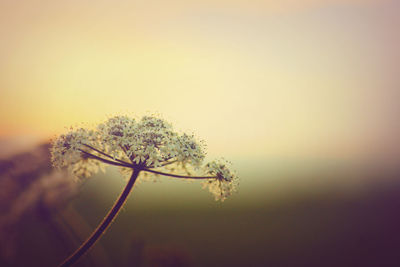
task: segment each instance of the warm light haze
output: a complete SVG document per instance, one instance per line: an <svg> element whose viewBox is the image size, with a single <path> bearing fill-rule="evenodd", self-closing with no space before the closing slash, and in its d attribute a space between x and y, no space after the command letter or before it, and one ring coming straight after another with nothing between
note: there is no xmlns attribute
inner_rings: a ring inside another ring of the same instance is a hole
<svg viewBox="0 0 400 267"><path fill-rule="evenodd" d="M0 0L0 266L56 266L62 262L76 262L75 267L187 266L356 267L399 266L400 148L400 0L146 0L67 0ZM147 115L170 122L177 134L170 134L165 127L136 127L130 118L118 117L115 128L125 125L124 131L111 131L114 120L106 120L115 115L125 115L139 119ZM91 160L107 163L107 169L81 181L52 167L49 139L53 140L53 164L86 174L98 168ZM191 150L202 167L190 174L176 168L175 163L188 163ZM196 141L204 141L206 155L193 153L204 146ZM137 139L146 128L151 138ZM95 134L89 129L99 124L103 127ZM123 167L131 172L122 176L117 167ZM172 172L162 174L159 164ZM155 157L168 152L167 159ZM80 125L89 130L73 130ZM96 227L103 221L107 227Z"/></svg>
<svg viewBox="0 0 400 267"><path fill-rule="evenodd" d="M395 1L242 1L100 1L95 4L90 1L1 1L0 37L0 134L2 138L13 136L34 136L38 138L47 138L63 131L64 127L83 122L96 123L115 113L142 114L157 112L175 123L178 129L193 131L209 143L211 153L228 152L231 156L282 157L328 157L358 159L374 154L390 154L399 149L399 90L398 65L399 51L399 4Z"/></svg>

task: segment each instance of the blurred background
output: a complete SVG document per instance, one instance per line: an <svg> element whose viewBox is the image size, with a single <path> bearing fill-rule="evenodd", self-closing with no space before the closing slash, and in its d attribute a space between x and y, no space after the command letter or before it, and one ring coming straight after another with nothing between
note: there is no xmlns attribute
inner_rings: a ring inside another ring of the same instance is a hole
<svg viewBox="0 0 400 267"><path fill-rule="evenodd" d="M75 183L66 173L53 171L49 159L49 139L82 122L91 126L114 114L139 116L152 112L160 113L180 131L192 132L208 143L208 158L224 157L232 162L241 179L238 192L223 203L216 202L199 184L167 179L137 184L123 211L95 248L79 262L80 266L400 266L400 212L400 50L400 2L395 0L289 0L145 1L62 1L2 0L0 4L0 181L0 266L55 266L80 245L103 218L126 182L113 167L81 183Z"/></svg>

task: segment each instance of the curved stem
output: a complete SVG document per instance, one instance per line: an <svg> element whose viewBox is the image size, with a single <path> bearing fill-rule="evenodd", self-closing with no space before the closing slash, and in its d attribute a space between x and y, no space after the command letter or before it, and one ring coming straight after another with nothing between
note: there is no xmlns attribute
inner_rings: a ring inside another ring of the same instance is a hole
<svg viewBox="0 0 400 267"><path fill-rule="evenodd" d="M120 163L115 161L108 160L92 154L86 151L79 149L79 151L80 151L88 156L103 162L106 163L117 166L132 168L133 168L133 165L127 163L127 164Z"/></svg>
<svg viewBox="0 0 400 267"><path fill-rule="evenodd" d="M129 163L119 159L113 157L95 148L91 146L86 144L81 144L103 155L109 158L124 164L129 164Z"/></svg>
<svg viewBox="0 0 400 267"><path fill-rule="evenodd" d="M126 186L112 208L97 228L87 240L69 257L59 266L61 267L65 267L73 265L76 262L87 252L104 233L111 224L116 216L123 206L141 170L139 169L135 169L132 174Z"/></svg>
<svg viewBox="0 0 400 267"><path fill-rule="evenodd" d="M145 171L161 175L177 178L194 179L213 179L218 177L216 176L192 176L178 175L167 173L156 171L145 168L142 170Z"/></svg>

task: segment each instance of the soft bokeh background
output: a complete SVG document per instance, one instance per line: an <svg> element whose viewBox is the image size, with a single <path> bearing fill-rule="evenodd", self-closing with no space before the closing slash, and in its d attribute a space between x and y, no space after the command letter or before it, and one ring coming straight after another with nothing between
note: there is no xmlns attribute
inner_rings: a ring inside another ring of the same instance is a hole
<svg viewBox="0 0 400 267"><path fill-rule="evenodd" d="M82 266L275 266L400 266L400 235L397 230L400 220L400 104L400 2L383 0L185 1L85 1L3 1L0 6L0 125L1 231L2 266L54 265L74 249L100 221L126 182L111 167L105 175L96 175L77 190L65 175L53 173L48 163L47 144L36 147L70 126L83 122L94 124L113 114L141 115L151 112L160 113L179 130L193 132L208 143L209 158L223 156L232 161L241 178L240 191L224 203L217 203L196 183L166 180L159 183L144 183L137 186L125 209L91 255L81 262Z"/></svg>

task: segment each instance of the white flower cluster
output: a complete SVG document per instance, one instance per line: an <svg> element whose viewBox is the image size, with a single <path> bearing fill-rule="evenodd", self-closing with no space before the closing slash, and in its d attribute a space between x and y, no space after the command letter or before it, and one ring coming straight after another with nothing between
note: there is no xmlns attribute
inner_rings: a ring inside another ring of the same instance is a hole
<svg viewBox="0 0 400 267"><path fill-rule="evenodd" d="M194 135L180 134L172 130L172 126L162 119L152 116L145 116L138 121L126 116L115 116L98 125L94 130L80 128L59 136L53 143L51 151L53 165L57 167L68 167L77 177L87 177L98 171L99 167L103 168L105 162L125 168L138 168L146 171L157 168L167 168L172 166L173 171L177 166L183 169L188 165L196 169L202 165L205 155L202 143L197 141ZM232 193L236 176L220 160L206 165L207 180L206 184L211 192L219 199L223 200ZM188 176L178 176L182 178L191 178ZM162 173L155 170L156 175Z"/></svg>
<svg viewBox="0 0 400 267"><path fill-rule="evenodd" d="M53 142L51 150L51 159L54 166L59 168L66 167L73 173L75 177L88 177L97 172L100 165L100 162L97 161L84 155L81 151L87 148L83 144L92 145L96 145L96 133L92 130L88 130L83 128L79 128L75 130L71 129L71 131L66 134L61 135Z"/></svg>
<svg viewBox="0 0 400 267"><path fill-rule="evenodd" d="M208 180L203 183L203 188L207 188L214 196L216 200L224 201L228 197L235 191L238 184L238 179L237 175L228 168L227 164L229 163L222 159L210 162L205 165L205 172L210 175L216 176L216 179L212 179Z"/></svg>
<svg viewBox="0 0 400 267"><path fill-rule="evenodd" d="M173 130L170 124L159 118L149 116L145 116L138 122L125 116L118 116L109 119L104 123L98 126L99 137L103 145L102 149L108 152L114 157L122 158L127 156L131 161L139 165L150 167L159 167L172 161L184 164L188 163L194 166L200 166L205 156L202 145L197 142L193 136L189 136L185 134L180 135Z"/></svg>

